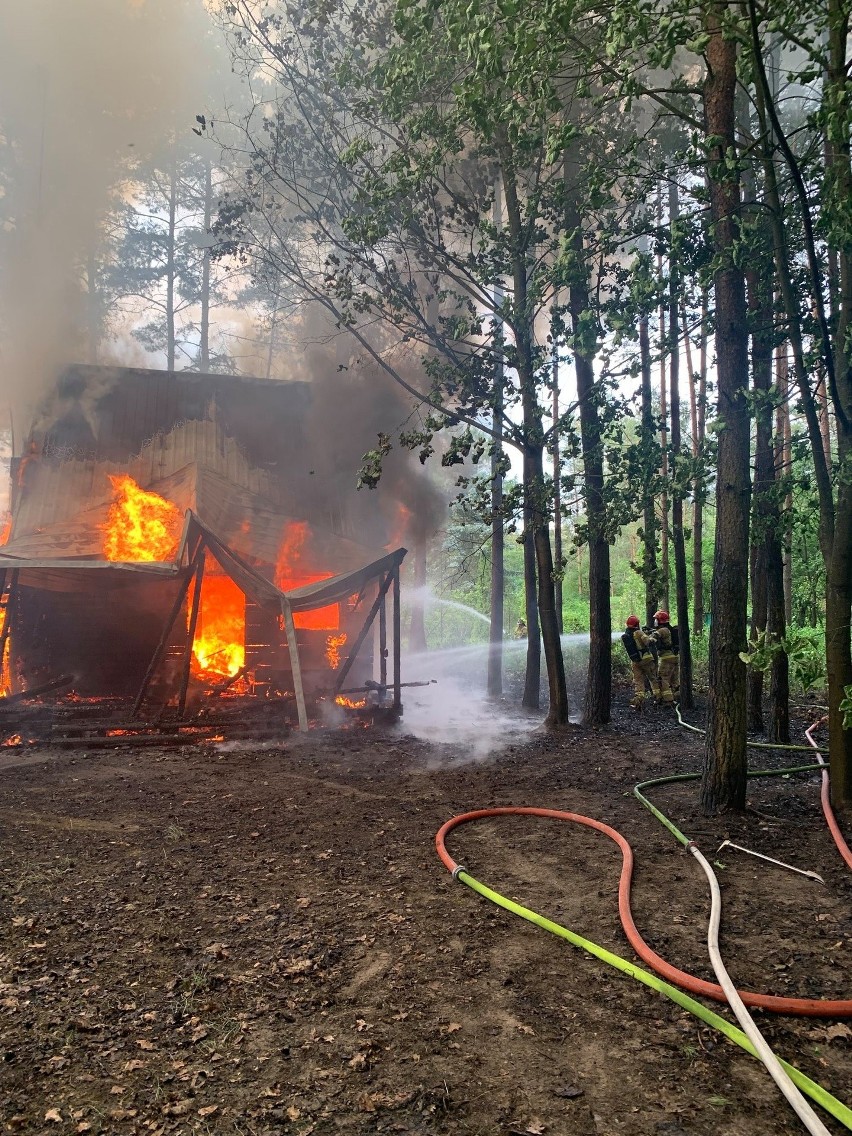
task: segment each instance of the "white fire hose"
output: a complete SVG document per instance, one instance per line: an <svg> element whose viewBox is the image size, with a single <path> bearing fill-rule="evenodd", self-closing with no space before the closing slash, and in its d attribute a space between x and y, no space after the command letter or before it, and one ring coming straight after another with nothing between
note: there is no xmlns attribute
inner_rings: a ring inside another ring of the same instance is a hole
<svg viewBox="0 0 852 1136"><path fill-rule="evenodd" d="M721 918L721 894L717 877L712 867L694 843L690 841L687 846L700 865L707 878L711 893L711 910L707 936L708 950L713 970L740 1025L754 1046L759 1057L789 1103L812 1136L832 1136L787 1074L752 1019L725 967L720 954L718 938Z"/></svg>

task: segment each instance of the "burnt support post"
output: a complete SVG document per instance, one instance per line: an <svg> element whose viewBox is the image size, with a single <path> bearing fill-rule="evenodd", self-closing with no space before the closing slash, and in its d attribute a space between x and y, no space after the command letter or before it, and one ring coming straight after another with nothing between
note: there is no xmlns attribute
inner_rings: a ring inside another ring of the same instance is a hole
<svg viewBox="0 0 852 1136"><path fill-rule="evenodd" d="M308 728L308 723L298 644L292 610L289 600L282 595L281 606L290 657L297 708L299 726L300 732L306 732Z"/></svg>
<svg viewBox="0 0 852 1136"><path fill-rule="evenodd" d="M400 594L400 574L399 563L392 569L393 591L393 688L394 692L393 711L398 714L402 712L401 700L401 617Z"/></svg>
<svg viewBox="0 0 852 1136"><path fill-rule="evenodd" d="M377 615L383 607L386 594L391 584L393 573L388 572L381 583L378 594L352 647L345 661L337 674L332 692L333 698L338 695L364 641ZM398 565L396 570L398 578Z"/></svg>
<svg viewBox="0 0 852 1136"><path fill-rule="evenodd" d="M2 629L0 633L0 672L2 668L10 635L12 622L14 617L18 594L19 569L12 569L8 596L4 613ZM5 590L5 584L6 570L3 574L3 590ZM0 599L2 596L2 590L0 590Z"/></svg>
<svg viewBox="0 0 852 1136"><path fill-rule="evenodd" d="M204 547L203 542L199 542L189 568L186 571L172 609L166 622L159 642L144 677L138 694L134 704L131 717L134 721L138 718L144 699L151 681L164 655L173 626L182 607L189 588L190 583L197 569L198 559L204 555Z"/></svg>
<svg viewBox="0 0 852 1136"><path fill-rule="evenodd" d="M380 671L379 680L382 686L387 686L387 624L386 595L384 595L379 610L379 641L380 663Z"/></svg>
<svg viewBox="0 0 852 1136"><path fill-rule="evenodd" d="M178 718L182 718L184 713L191 670L192 655L199 614L203 579L206 558L202 551L197 557L197 565L195 571L195 578L186 645L184 655L180 691L178 701Z"/></svg>

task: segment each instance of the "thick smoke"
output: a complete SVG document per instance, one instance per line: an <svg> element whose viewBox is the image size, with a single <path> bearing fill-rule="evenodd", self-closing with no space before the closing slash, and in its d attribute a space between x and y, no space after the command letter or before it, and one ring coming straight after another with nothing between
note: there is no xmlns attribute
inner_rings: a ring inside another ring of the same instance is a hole
<svg viewBox="0 0 852 1136"><path fill-rule="evenodd" d="M203 0L29 0L1 5L0 24L0 311L2 398L13 409L16 425L26 426L34 407L66 363L87 359L85 271L112 198L134 161L165 152L175 138L189 137L195 114L204 109L212 92L211 62L218 63Z"/></svg>

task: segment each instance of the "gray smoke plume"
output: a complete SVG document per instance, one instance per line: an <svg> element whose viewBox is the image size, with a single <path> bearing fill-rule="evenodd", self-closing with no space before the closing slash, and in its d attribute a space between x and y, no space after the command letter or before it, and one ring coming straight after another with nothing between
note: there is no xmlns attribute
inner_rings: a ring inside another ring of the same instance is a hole
<svg viewBox="0 0 852 1136"><path fill-rule="evenodd" d="M36 404L66 363L87 360L84 332L86 320L84 276L87 259L97 245L98 231L131 160L163 152L175 137L190 136L195 114L204 111L211 91L211 67L220 65L204 0L28 0L0 5L0 371L0 414L10 405L23 431Z"/></svg>

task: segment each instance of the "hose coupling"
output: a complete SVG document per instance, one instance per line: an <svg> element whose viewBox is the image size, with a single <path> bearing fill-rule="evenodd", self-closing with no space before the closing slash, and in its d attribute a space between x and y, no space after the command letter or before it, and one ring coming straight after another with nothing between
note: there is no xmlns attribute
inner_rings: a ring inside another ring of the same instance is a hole
<svg viewBox="0 0 852 1136"><path fill-rule="evenodd" d="M452 872L452 880L456 881L460 873L468 871L463 865L456 865Z"/></svg>

